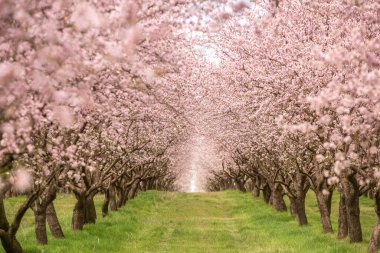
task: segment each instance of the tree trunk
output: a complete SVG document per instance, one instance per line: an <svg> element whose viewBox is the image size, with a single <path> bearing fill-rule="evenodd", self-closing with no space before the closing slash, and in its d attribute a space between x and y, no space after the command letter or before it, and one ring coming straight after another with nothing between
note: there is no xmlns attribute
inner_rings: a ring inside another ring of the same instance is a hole
<svg viewBox="0 0 380 253"><path fill-rule="evenodd" d="M23 217L28 209L32 206L33 202L37 199L39 193L38 191L32 193L28 196L26 201L21 205L17 211L14 219L11 225L9 225L6 215L3 200L3 195L0 191L0 237L3 247L7 253L17 253L22 252L21 246L15 237L18 230Z"/></svg>
<svg viewBox="0 0 380 253"><path fill-rule="evenodd" d="M368 253L377 253L379 248L380 236L380 221L379 219L374 229L373 230L370 240L368 249Z"/></svg>
<svg viewBox="0 0 380 253"><path fill-rule="evenodd" d="M124 189L118 188L117 191L118 198L117 203L117 207L120 208L123 206L124 201L126 198L126 190Z"/></svg>
<svg viewBox="0 0 380 253"><path fill-rule="evenodd" d="M147 188L148 190L152 190L153 188L153 186L154 180L150 179L151 180L148 180Z"/></svg>
<svg viewBox="0 0 380 253"><path fill-rule="evenodd" d="M2 230L0 230L0 236L2 244L3 247L6 253L22 253L23 251L21 246L14 236L8 235L10 234Z"/></svg>
<svg viewBox="0 0 380 253"><path fill-rule="evenodd" d="M36 201L33 209L35 218L35 228L36 242L43 245L48 243L46 227L46 207L42 204L37 201Z"/></svg>
<svg viewBox="0 0 380 253"><path fill-rule="evenodd" d="M116 199L116 194L115 190L111 188L109 193L110 195L109 194L110 202L110 209L113 211L117 211L118 207Z"/></svg>
<svg viewBox="0 0 380 253"><path fill-rule="evenodd" d="M251 192L253 197L259 197L260 195L260 191L258 187L254 186L252 192Z"/></svg>
<svg viewBox="0 0 380 253"><path fill-rule="evenodd" d="M374 196L375 202L375 211L377 215L378 219L377 223L374 229L373 230L369 244L368 251L370 253L375 253L379 250L380 246L380 193L377 191Z"/></svg>
<svg viewBox="0 0 380 253"><path fill-rule="evenodd" d="M135 197L137 193L138 187L140 180L137 180L132 186L132 187L128 195L128 199L132 199L135 198Z"/></svg>
<svg viewBox="0 0 380 253"><path fill-rule="evenodd" d="M82 230L85 222L85 199L84 194L83 194L75 196L77 197L77 201L75 205L73 210L72 223L72 229L75 230Z"/></svg>
<svg viewBox="0 0 380 253"><path fill-rule="evenodd" d="M131 185L130 187L128 187L125 189L122 201L122 206L124 206L128 200L130 198L128 197L132 187Z"/></svg>
<svg viewBox="0 0 380 253"><path fill-rule="evenodd" d="M296 210L296 217L299 225L307 225L308 223L306 212L305 204L306 196L308 190L310 186L310 185L305 175L299 172L298 172L293 183L295 199L294 201Z"/></svg>
<svg viewBox="0 0 380 253"><path fill-rule="evenodd" d="M141 191L146 191L146 181L141 181L140 186Z"/></svg>
<svg viewBox="0 0 380 253"><path fill-rule="evenodd" d="M107 216L109 211L109 204L110 200L109 195L109 189L108 188L105 192L105 195L104 200L102 206L102 216L103 218Z"/></svg>
<svg viewBox="0 0 380 253"><path fill-rule="evenodd" d="M0 238L3 248L4 249L6 253L22 253L22 248L18 241L17 240L14 234L12 235L8 221L6 217L6 216L3 199L3 195L4 194L0 193Z"/></svg>
<svg viewBox="0 0 380 253"><path fill-rule="evenodd" d="M253 187L252 194L254 197L259 197L260 195L260 180L261 182L260 178L256 177L256 178L253 183Z"/></svg>
<svg viewBox="0 0 380 253"><path fill-rule="evenodd" d="M307 215L306 217L305 202L305 197L307 196L298 196L295 200L296 213L296 217L299 225L306 225L308 224Z"/></svg>
<svg viewBox="0 0 380 253"><path fill-rule="evenodd" d="M331 223L330 215L331 213L331 206L332 192L328 192L330 193L329 195L325 195L322 191L316 190L317 203L319 208L320 214L320 219L323 229L324 233L332 233L333 231Z"/></svg>
<svg viewBox="0 0 380 253"><path fill-rule="evenodd" d="M356 180L354 175L351 175L347 177L342 177L341 181L342 187L343 192L345 196L346 206L347 215L348 229L350 240L350 242L362 242L362 232L360 220L359 194L360 194L359 190L359 186Z"/></svg>
<svg viewBox="0 0 380 253"><path fill-rule="evenodd" d="M289 197L290 207L290 213L292 217L296 217L297 215L297 210L296 206L295 199L291 197Z"/></svg>
<svg viewBox="0 0 380 253"><path fill-rule="evenodd" d="M269 204L270 200L271 192L270 188L268 184L265 184L263 188L263 194L264 202L267 204Z"/></svg>
<svg viewBox="0 0 380 253"><path fill-rule="evenodd" d="M50 230L52 234L55 238L64 238L64 234L63 232L57 216L53 202L52 202L47 206L46 210L46 214L47 220Z"/></svg>
<svg viewBox="0 0 380 253"><path fill-rule="evenodd" d="M373 199L375 198L374 190L372 189L370 189L367 193L368 198Z"/></svg>
<svg viewBox="0 0 380 253"><path fill-rule="evenodd" d="M94 202L94 196L88 196L85 200L85 204L84 208L85 214L85 224L95 224L97 219L96 210Z"/></svg>
<svg viewBox="0 0 380 253"><path fill-rule="evenodd" d="M346 238L348 235L348 231L347 212L346 203L344 194L341 191L340 196L339 209L338 228L338 238L341 239Z"/></svg>
<svg viewBox="0 0 380 253"><path fill-rule="evenodd" d="M236 186L238 190L242 192L246 192L246 188L245 188L243 183L238 179L236 178L234 178L234 181Z"/></svg>
<svg viewBox="0 0 380 253"><path fill-rule="evenodd" d="M54 208L53 201L56 197L56 193L57 189L54 183L45 189L47 193L40 197L40 199L35 201L33 209L35 217L35 226L36 240L38 244L47 244L48 242L47 236L46 221L48 221L50 227L52 232L53 236L58 237L63 237L63 233L60 227Z"/></svg>
<svg viewBox="0 0 380 253"><path fill-rule="evenodd" d="M274 189L272 190L271 199L271 203L273 208L278 211L281 212L287 211L287 208L285 203L283 197L281 190L277 187L279 186L274 186Z"/></svg>

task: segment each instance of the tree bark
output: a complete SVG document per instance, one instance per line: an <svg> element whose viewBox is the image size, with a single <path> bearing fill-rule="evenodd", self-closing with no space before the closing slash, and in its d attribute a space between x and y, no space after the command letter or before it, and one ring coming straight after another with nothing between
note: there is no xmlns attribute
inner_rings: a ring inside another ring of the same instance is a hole
<svg viewBox="0 0 380 253"><path fill-rule="evenodd" d="M367 194L368 198L373 199L375 198L375 194L373 189L369 189L371 190L368 190Z"/></svg>
<svg viewBox="0 0 380 253"><path fill-rule="evenodd" d="M316 194L318 207L320 212L320 219L323 229L324 233L332 233L333 231L331 223L330 214L331 216L331 206L332 194L332 190L329 195L325 195L322 191L316 190Z"/></svg>
<svg viewBox="0 0 380 253"><path fill-rule="evenodd" d="M296 217L299 225L306 225L308 224L307 215L306 217L305 202L305 196L299 196L299 197L295 199L296 211L297 209Z"/></svg>
<svg viewBox="0 0 380 253"><path fill-rule="evenodd" d="M289 197L290 207L290 212L291 216L296 217L297 215L297 210L296 206L295 199L291 197Z"/></svg>
<svg viewBox="0 0 380 253"><path fill-rule="evenodd" d="M368 253L377 253L379 249L380 235L380 220L378 220L376 225L374 229L373 230L370 240L368 249Z"/></svg>
<svg viewBox="0 0 380 253"><path fill-rule="evenodd" d="M270 200L271 192L270 188L268 184L265 184L263 188L263 194L264 202L267 204L269 204Z"/></svg>
<svg viewBox="0 0 380 253"><path fill-rule="evenodd" d="M6 216L3 199L3 196L0 192L0 237L3 248L4 249L6 253L22 253L22 248L18 241L17 240L13 234L13 236L9 233L10 227L7 219Z"/></svg>
<svg viewBox="0 0 380 253"><path fill-rule="evenodd" d="M347 215L348 229L350 240L350 242L362 242L362 232L360 220L359 194L360 196L359 186L356 180L354 175L351 175L347 177L342 177L341 181L342 187L343 192L345 196L346 206Z"/></svg>
<svg viewBox="0 0 380 253"><path fill-rule="evenodd" d="M297 171L294 182L292 183L294 191L294 195L295 199L294 200L296 211L296 216L298 224L302 226L302 225L306 225L309 223L308 222L306 214L305 202L308 189L309 191L310 185L305 175Z"/></svg>
<svg viewBox="0 0 380 253"><path fill-rule="evenodd" d="M123 205L127 195L126 193L126 189L119 188L118 187L116 191L118 196L117 204L117 208L121 208Z"/></svg>
<svg viewBox="0 0 380 253"><path fill-rule="evenodd" d="M147 185L146 181L142 180L140 184L140 187L141 191L146 191L146 185Z"/></svg>
<svg viewBox="0 0 380 253"><path fill-rule="evenodd" d="M120 207L125 205L129 198L130 197L128 197L131 190L132 186L128 187L127 187L124 192L123 198L121 203L123 204L120 206Z"/></svg>
<svg viewBox="0 0 380 253"><path fill-rule="evenodd" d="M109 193L110 203L110 209L113 211L117 211L118 207L116 199L116 193L114 189L112 188L111 188Z"/></svg>
<svg viewBox="0 0 380 253"><path fill-rule="evenodd" d="M255 197L259 197L260 195L260 180L257 176L253 181L252 184L253 182L252 189L253 187L252 191L252 195Z"/></svg>
<svg viewBox="0 0 380 253"><path fill-rule="evenodd" d="M244 185L239 179L235 178L234 177L234 181L236 186L238 190L242 192L246 192L246 189Z"/></svg>
<svg viewBox="0 0 380 253"><path fill-rule="evenodd" d="M20 244L15 237L16 236L12 236L8 233L1 229L0 230L0 236L2 244L3 247L6 253L23 253L22 248Z"/></svg>
<svg viewBox="0 0 380 253"><path fill-rule="evenodd" d="M3 201L4 195L0 191L0 239L3 247L6 253L22 253L22 248L20 244L15 237L22 219L28 209L36 199L38 195L38 192L34 192L28 196L27 200L20 206L11 225L9 225L6 215Z"/></svg>
<svg viewBox="0 0 380 253"><path fill-rule="evenodd" d="M348 231L347 212L346 203L344 194L341 191L340 196L339 209L338 228L338 238L341 239L346 238L348 235Z"/></svg>
<svg viewBox="0 0 380 253"><path fill-rule="evenodd" d="M128 195L128 199L132 199L135 198L135 197L137 193L138 188L140 180L136 180L132 186L132 187Z"/></svg>
<svg viewBox="0 0 380 253"><path fill-rule="evenodd" d="M109 189L108 188L105 192L105 195L104 200L102 206L102 216L103 218L107 216L109 211L109 204L110 200L109 195Z"/></svg>
<svg viewBox="0 0 380 253"><path fill-rule="evenodd" d="M255 186L254 185L252 192L251 192L253 197L259 197L260 196L260 192L259 188L258 188Z"/></svg>
<svg viewBox="0 0 380 253"><path fill-rule="evenodd" d="M85 204L84 208L85 214L85 224L95 224L97 219L96 210L94 202L94 196L87 196L85 199Z"/></svg>
<svg viewBox="0 0 380 253"><path fill-rule="evenodd" d="M73 210L72 223L72 229L75 230L82 230L85 222L85 198L84 194L79 194L81 195L76 195L77 199L77 201L75 205Z"/></svg>
<svg viewBox="0 0 380 253"><path fill-rule="evenodd" d="M46 207L38 201L36 201L33 209L35 218L35 231L36 241L39 245L40 244L44 245L48 243L46 227Z"/></svg>
<svg viewBox="0 0 380 253"><path fill-rule="evenodd" d="M379 250L380 246L380 194L377 190L374 195L375 203L375 211L377 215L378 219L377 223L374 229L373 230L370 240L368 250L369 253L375 253Z"/></svg>
<svg viewBox="0 0 380 253"><path fill-rule="evenodd" d="M53 183L45 189L45 194L42 194L39 199L35 201L32 209L34 213L35 217L35 228L36 240L38 244L47 244L48 242L47 235L46 222L48 218L52 223L55 215L56 222L58 222L52 202L56 197L56 193L57 189ZM50 205L49 212L49 218L47 215L47 209ZM50 208L53 207L53 210Z"/></svg>
<svg viewBox="0 0 380 253"><path fill-rule="evenodd" d="M271 201L272 207L276 210L280 212L288 211L285 203L283 197L281 190L278 186L274 186L273 190L272 188Z"/></svg>
<svg viewBox="0 0 380 253"><path fill-rule="evenodd" d="M46 216L49 227L52 234L55 238L64 238L64 234L63 232L57 216L53 202L52 202L47 206L46 211Z"/></svg>

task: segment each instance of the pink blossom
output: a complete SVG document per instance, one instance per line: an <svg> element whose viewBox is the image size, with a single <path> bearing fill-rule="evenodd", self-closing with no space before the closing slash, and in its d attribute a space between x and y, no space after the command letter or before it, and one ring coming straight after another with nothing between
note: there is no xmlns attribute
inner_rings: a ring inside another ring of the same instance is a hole
<svg viewBox="0 0 380 253"><path fill-rule="evenodd" d="M101 18L99 14L94 6L86 2L83 2L78 4L75 8L75 13L74 11L71 17L71 20L79 31L85 31L91 28L96 28L100 27L101 23Z"/></svg>
<svg viewBox="0 0 380 253"><path fill-rule="evenodd" d="M53 113L54 119L58 122L63 126L68 128L73 127L73 126L75 122L75 117L72 111L66 106L55 106L53 109Z"/></svg>
<svg viewBox="0 0 380 253"><path fill-rule="evenodd" d="M20 193L24 193L30 190L32 187L33 178L31 176L28 172L22 169L17 169L13 171L12 172L10 179L10 183L12 184L12 188L16 191Z"/></svg>

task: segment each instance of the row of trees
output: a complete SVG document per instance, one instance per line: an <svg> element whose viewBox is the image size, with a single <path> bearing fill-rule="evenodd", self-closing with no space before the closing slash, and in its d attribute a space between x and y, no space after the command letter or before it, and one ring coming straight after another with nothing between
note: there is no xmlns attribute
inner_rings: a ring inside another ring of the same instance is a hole
<svg viewBox="0 0 380 253"><path fill-rule="evenodd" d="M110 209L115 211L136 196L137 192L150 189L165 190L178 190L176 180L181 172L174 168L173 154L183 131L184 121L180 112L171 104L180 105L177 97L171 98L173 92L161 77L165 74L165 68L175 69L175 64L169 64L174 54L167 44L171 41L169 23L161 24L170 15L175 15L181 10L168 8L182 3L169 3L158 1L48 1L3 1L0 5L0 211L0 238L6 253L19 253L23 250L15 237L24 215L29 208L33 209L37 244L47 244L46 224L48 224L53 235L60 238L64 235L55 212L54 201L59 192L74 194L76 198L72 216L72 230L81 230L86 223L96 223L97 216L94 204L94 196L104 194L102 217L106 216ZM26 195L26 200L18 209L14 218L9 221L4 200L6 196L20 193Z"/></svg>
<svg viewBox="0 0 380 253"><path fill-rule="evenodd" d="M255 197L262 193L265 201L279 211L287 211L283 196L290 199L290 210L301 226L308 223L305 207L306 194L311 189L316 195L324 233L332 232L330 216L331 210L331 197L334 191L340 194L338 238L349 237L351 242L362 242L359 197L367 193L374 197L376 215L380 214L379 176L380 138L380 61L380 21L379 16L380 6L378 1L278 1L277 7L258 3L260 14L251 12L243 16L248 20L249 26L237 26L235 18L210 40L227 59L221 63L223 71L212 70L218 74L213 76L222 82L215 90L219 97L213 100L217 105L213 112L213 122L207 121L213 130L208 132L209 136L219 141L221 150L225 155L222 169L213 171L209 177L208 188L213 191L234 188L244 191L251 188ZM379 247L380 223L376 223L369 245L369 252L376 252Z"/></svg>
<svg viewBox="0 0 380 253"><path fill-rule="evenodd" d="M359 216L359 196L369 191L374 193L378 210L380 107L379 3L375 0L363 1L258 1L254 4L247 1L182 1L109 0L85 1L50 0L38 1L22 0L0 2L0 173L2 173L0 203L0 237L7 252L20 252L21 248L14 236L27 209L32 207L36 218L37 241L46 243L45 221L52 225L53 230L59 231L53 203L56 193L62 190L73 193L77 199L73 214L73 229L81 229L85 223L96 221L92 197L101 192L105 197L103 213L122 205L140 189L173 189L183 163L172 160L176 157L186 157L186 141L193 139L190 132L219 145L220 155L225 157L224 169L218 172L209 181L210 190L218 190L235 185L244 192L246 180L255 185L255 191L262 190L267 201L280 211L286 209L283 199L284 194L290 198L292 210L300 224L306 224L305 203L306 191L312 188L316 193L325 232L332 231L329 217L332 192L337 189L341 196L340 237L350 236L352 242L362 241ZM6 219L3 201L5 193L10 189L26 192L28 197L11 224ZM379 222L372 235L370 251L378 249Z"/></svg>
<svg viewBox="0 0 380 253"><path fill-rule="evenodd" d="M109 208L114 211L123 206L130 199L134 198L139 190L155 189L160 190L176 190L175 180L179 174L172 170L171 163L167 153L167 147L172 141L160 142L153 139L157 129L151 134L144 123L145 130L132 121L126 134L120 136L116 144L106 138L89 123L84 123L78 132L71 129L64 132L53 126L39 130L33 134L34 151L18 158L14 166L21 167L31 174L31 178L21 178L25 172L21 172L20 169L13 170L9 175L3 175L1 206L0 211L3 247L8 252L21 252L21 248L16 239L16 234L24 214L30 207L33 211L35 218L35 231L37 243L42 244L47 244L46 221L53 235L57 237L63 237L63 233L54 209L54 200L59 192L69 192L75 195L76 201L72 216L72 230L82 230L84 225L88 223L95 223L97 218L94 202L94 196L101 193L105 195L102 207L102 216L104 217L108 214ZM17 191L17 185L12 185L14 180L28 180L22 183L27 194L27 198L23 205L18 209L15 217L12 221L8 222L3 199L7 191ZM12 180L5 180L10 176ZM24 184L33 184L28 187ZM53 139L59 138L59 142Z"/></svg>
<svg viewBox="0 0 380 253"><path fill-rule="evenodd" d="M187 86L188 65L182 60L192 55L184 55L182 48L191 47L192 42L185 33L205 28L204 17L209 14L222 22L219 13L225 1L200 4L196 1L94 0L31 0L9 1L0 2L0 239L6 252L14 253L23 251L16 239L17 230L26 211L31 207L35 215L37 243L46 244L46 220L55 236L64 237L54 210L54 200L58 192L71 192L77 199L73 212L72 228L79 231L87 223L94 223L96 219L93 197L98 194L104 194L103 216L107 215L109 208L116 210L136 195L136 191L149 189L176 190L179 186L175 181L182 172L183 163L174 160L185 152L186 142L192 138L185 130L185 125L192 125L184 111L192 111L192 97L188 93L192 88ZM7 218L3 198L16 193L26 194L27 198L11 222ZM246 5L235 6L236 13Z"/></svg>

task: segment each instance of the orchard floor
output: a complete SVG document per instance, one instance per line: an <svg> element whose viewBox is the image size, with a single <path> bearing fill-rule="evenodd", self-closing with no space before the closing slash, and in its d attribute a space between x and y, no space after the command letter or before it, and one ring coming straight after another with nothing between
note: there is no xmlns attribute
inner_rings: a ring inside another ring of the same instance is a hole
<svg viewBox="0 0 380 253"><path fill-rule="evenodd" d="M322 234L315 199L311 191L308 197L307 210L310 226L299 227L289 213L278 213L263 203L262 199L254 199L250 195L232 191L213 193L167 193L151 191L142 193L117 212L110 213L109 217L103 219L99 216L97 224L85 226L84 232L70 232L71 212L75 199L71 196L60 195L56 202L56 206L66 237L63 241L49 237L49 246L36 246L34 241L32 212L28 211L18 233L18 238L24 248L25 252L42 252L46 253L61 252L79 253L94 252L108 252L119 253L164 252L172 253L195 252L301 252L365 252L372 227L375 223L375 216L371 200L361 198L361 209L363 230L365 242L357 244L349 244L347 240L337 240L335 234ZM6 201L7 210L16 210L12 207L20 204L21 198L13 198ZM337 212L337 194L333 200L333 214L334 228L336 228ZM101 196L96 199L98 214L100 214Z"/></svg>

